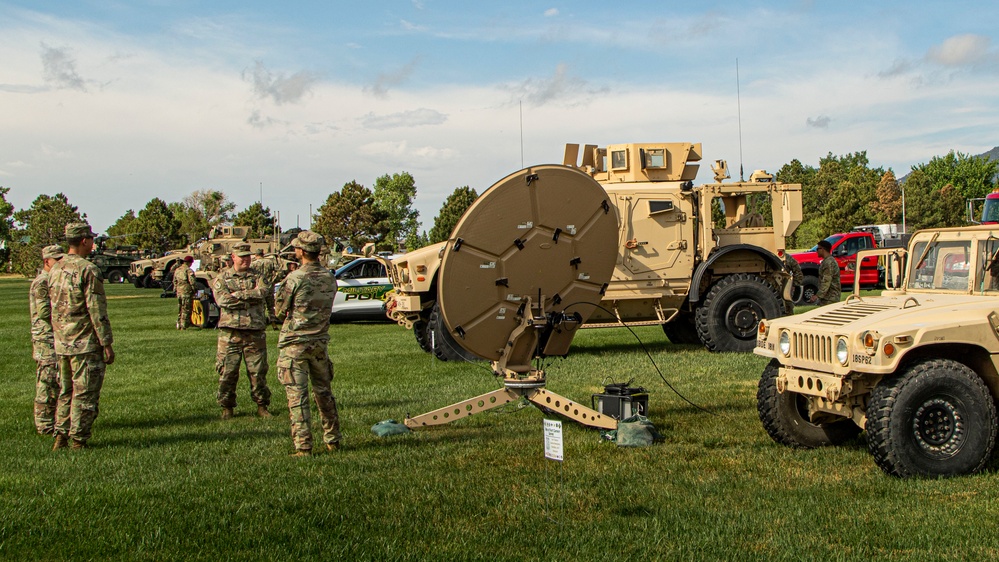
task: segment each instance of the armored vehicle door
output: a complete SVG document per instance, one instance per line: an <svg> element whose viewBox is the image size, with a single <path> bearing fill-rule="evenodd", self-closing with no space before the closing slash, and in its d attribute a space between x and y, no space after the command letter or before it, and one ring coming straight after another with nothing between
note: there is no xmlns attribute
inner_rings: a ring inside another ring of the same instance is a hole
<svg viewBox="0 0 999 562"><path fill-rule="evenodd" d="M620 233L622 249L618 266L626 276L638 281L657 278L667 279L671 278L688 279L693 267L693 229L687 203L679 193L666 193L650 194L635 193L627 195L618 194L618 207L621 212L622 225Z"/></svg>

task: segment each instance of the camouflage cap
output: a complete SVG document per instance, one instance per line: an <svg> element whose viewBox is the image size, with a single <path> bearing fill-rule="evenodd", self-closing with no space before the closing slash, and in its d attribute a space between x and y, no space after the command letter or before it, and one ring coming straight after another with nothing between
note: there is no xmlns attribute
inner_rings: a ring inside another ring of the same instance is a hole
<svg viewBox="0 0 999 562"><path fill-rule="evenodd" d="M96 234L91 229L90 225L85 222L75 222L69 223L65 226L65 237L70 240L80 238L95 238Z"/></svg>
<svg viewBox="0 0 999 562"><path fill-rule="evenodd" d="M64 254L62 247L58 245L50 245L42 248L42 255L43 259L60 259Z"/></svg>
<svg viewBox="0 0 999 562"><path fill-rule="evenodd" d="M232 248L232 254L238 257L246 257L251 256L250 245L246 243L235 244Z"/></svg>
<svg viewBox="0 0 999 562"><path fill-rule="evenodd" d="M320 253L324 240L322 236L314 232L305 230L299 233L296 238L292 241L292 246L311 253Z"/></svg>

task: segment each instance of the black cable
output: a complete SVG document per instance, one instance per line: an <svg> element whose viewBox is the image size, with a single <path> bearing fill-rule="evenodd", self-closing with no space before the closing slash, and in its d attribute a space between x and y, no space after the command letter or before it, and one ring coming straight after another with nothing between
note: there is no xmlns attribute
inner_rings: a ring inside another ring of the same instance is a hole
<svg viewBox="0 0 999 562"><path fill-rule="evenodd" d="M720 417L724 417L722 415L707 409L695 403L686 397L675 388L666 378L656 363L650 352L634 330L627 324L623 322L621 324L634 336L657 372L667 387L685 402L697 409L713 416ZM577 305L587 304L602 310L613 317L617 317L614 313L606 308L596 303L588 302L578 302L567 305L563 311Z"/></svg>

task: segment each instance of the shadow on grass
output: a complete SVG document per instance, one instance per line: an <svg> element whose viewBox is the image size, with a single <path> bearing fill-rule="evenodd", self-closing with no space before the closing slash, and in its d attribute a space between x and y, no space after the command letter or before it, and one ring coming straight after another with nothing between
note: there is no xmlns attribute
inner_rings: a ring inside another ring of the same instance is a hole
<svg viewBox="0 0 999 562"><path fill-rule="evenodd" d="M169 427L176 426L200 425L202 426L212 422L219 421L220 414L211 415L207 414L196 414L198 415L174 416L163 417L152 419L132 420L120 418L110 420L106 423L99 424L104 428L111 429L148 429Z"/></svg>
<svg viewBox="0 0 999 562"><path fill-rule="evenodd" d="M203 444L232 441L242 441L254 439L274 438L275 436L287 434L283 426L280 431L276 428L258 428L212 433L205 432L197 433L184 433L153 437L144 435L131 438L104 439L100 438L88 443L88 449L95 449L116 448L147 449L157 447L164 447L176 444L191 443L199 443Z"/></svg>

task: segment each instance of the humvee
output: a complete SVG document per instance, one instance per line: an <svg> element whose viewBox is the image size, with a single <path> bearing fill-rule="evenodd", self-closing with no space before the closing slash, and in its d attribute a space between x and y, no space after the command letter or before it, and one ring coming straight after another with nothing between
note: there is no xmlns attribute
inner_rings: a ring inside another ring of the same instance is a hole
<svg viewBox="0 0 999 562"><path fill-rule="evenodd" d="M760 420L773 441L799 449L839 444L866 430L868 447L878 467L892 476L946 476L974 473L984 467L993 450L997 432L996 403L999 392L999 226L988 226L923 230L914 234L907 249L881 249L861 252L858 257L885 255L887 289L876 297L860 296L859 283L845 302L827 305L793 317L761 321L755 353L771 358L759 381L757 403Z"/></svg>
<svg viewBox="0 0 999 562"><path fill-rule="evenodd" d="M580 164L580 145L567 144L563 165L584 171L606 190L608 204L615 206L619 216L618 255L613 277L605 289L604 298L583 327L615 327L623 325L660 325L673 343L701 344L713 351L750 351L754 348L758 321L790 313L790 278L784 267L785 237L790 236L801 222L801 185L779 183L761 169L753 173L749 181L723 182L729 178L726 162L718 160L713 167L715 182L694 187L702 150L700 143L631 143L602 147L584 145ZM394 287L385 304L388 317L413 330L420 346L443 359L469 358L440 319L437 303L437 272L445 244L454 244L453 240L413 251L391 261L388 268Z"/></svg>

